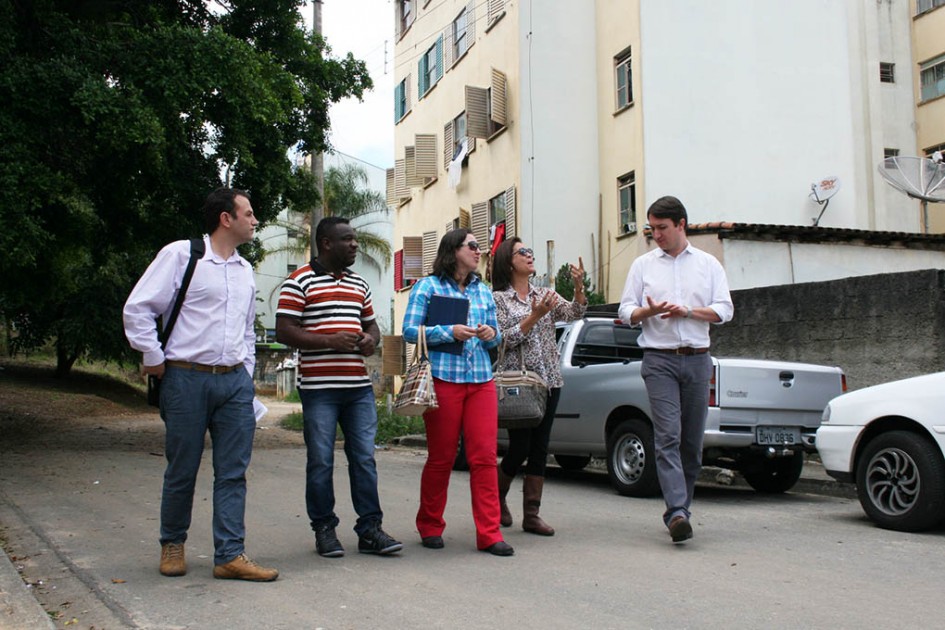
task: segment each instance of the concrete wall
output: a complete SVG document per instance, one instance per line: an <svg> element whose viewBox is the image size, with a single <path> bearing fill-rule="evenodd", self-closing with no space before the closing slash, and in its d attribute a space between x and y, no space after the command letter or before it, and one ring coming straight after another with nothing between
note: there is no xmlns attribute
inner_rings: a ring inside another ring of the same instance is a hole
<svg viewBox="0 0 945 630"><path fill-rule="evenodd" d="M822 282L749 289L731 292L736 309L733 322L712 329L713 353L717 355L807 362L840 366L846 372L850 390L945 369L945 271L930 269L903 273L893 273Z"/></svg>

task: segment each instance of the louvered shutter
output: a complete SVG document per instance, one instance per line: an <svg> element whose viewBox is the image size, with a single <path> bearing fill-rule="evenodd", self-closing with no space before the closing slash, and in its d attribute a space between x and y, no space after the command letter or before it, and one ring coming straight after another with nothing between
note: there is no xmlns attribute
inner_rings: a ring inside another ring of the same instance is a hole
<svg viewBox="0 0 945 630"><path fill-rule="evenodd" d="M441 35L437 40L435 45L436 71L436 80L439 81L442 77L444 73L444 37Z"/></svg>
<svg viewBox="0 0 945 630"><path fill-rule="evenodd" d="M448 69L452 66L454 61L453 38L453 25L451 22L444 30L442 34L443 42L443 51L444 69Z"/></svg>
<svg viewBox="0 0 945 630"><path fill-rule="evenodd" d="M429 86L425 85L428 76L426 71L427 61L427 56L425 54L420 57L418 64L418 101L424 95Z"/></svg>
<svg viewBox="0 0 945 630"><path fill-rule="evenodd" d="M449 121L444 128L444 168L448 169L449 165L452 160L453 154L453 146L454 142L453 137L453 121Z"/></svg>
<svg viewBox="0 0 945 630"><path fill-rule="evenodd" d="M403 115L406 115L407 112L411 111L410 86L411 82L411 77L408 73L403 83L404 89L404 101L405 105Z"/></svg>
<svg viewBox="0 0 945 630"><path fill-rule="evenodd" d="M386 203L389 205L396 205L398 201L396 194L395 181L395 169L391 168L392 169L386 169Z"/></svg>
<svg viewBox="0 0 945 630"><path fill-rule="evenodd" d="M382 376L402 376L406 371L404 359L404 345L403 337L399 335L385 335L382 339L382 344L381 348L382 356Z"/></svg>
<svg viewBox="0 0 945 630"><path fill-rule="evenodd" d="M472 204L471 223L471 229L475 235L476 239L483 251L488 251L489 247L489 206L488 202L481 202Z"/></svg>
<svg viewBox="0 0 945 630"><path fill-rule="evenodd" d="M433 264L436 256L438 244L437 231L424 232L422 239L422 257L423 271L424 275L428 275L432 273Z"/></svg>
<svg viewBox="0 0 945 630"><path fill-rule="evenodd" d="M487 138L489 133L488 116L488 89L465 85L465 92L466 124L467 137L474 138Z"/></svg>
<svg viewBox="0 0 945 630"><path fill-rule="evenodd" d="M417 134L415 137L415 163L416 173L419 178L433 178L437 176L436 152L436 134Z"/></svg>
<svg viewBox="0 0 945 630"><path fill-rule="evenodd" d="M460 208L459 219L459 227L466 229L471 229L471 219L470 212L464 208Z"/></svg>
<svg viewBox="0 0 945 630"><path fill-rule="evenodd" d="M418 176L416 165L416 151L414 146L407 146L405 149L405 170L406 174L405 178L407 187L411 187L422 186L424 182L422 177Z"/></svg>
<svg viewBox="0 0 945 630"><path fill-rule="evenodd" d="M403 113L401 110L401 96L403 84L397 84L395 87L395 95L394 99L395 103L395 125L403 117Z"/></svg>
<svg viewBox="0 0 945 630"><path fill-rule="evenodd" d="M488 14L487 23L492 23L501 13L504 7L504 0L488 0Z"/></svg>
<svg viewBox="0 0 945 630"><path fill-rule="evenodd" d="M505 236L507 239L517 235L516 211L515 194L515 187L513 186L505 190L505 211L506 215L505 224Z"/></svg>
<svg viewBox="0 0 945 630"><path fill-rule="evenodd" d="M406 183L405 159L401 159L399 160L395 160L395 195L398 200L408 199L410 196L410 191Z"/></svg>
<svg viewBox="0 0 945 630"><path fill-rule="evenodd" d="M410 280L416 280L423 277L423 237L415 236L403 236L403 277L405 281Z"/></svg>
<svg viewBox="0 0 945 630"><path fill-rule="evenodd" d="M398 291L404 288L403 265L403 249L394 252L394 290Z"/></svg>
<svg viewBox="0 0 945 630"><path fill-rule="evenodd" d="M504 73L492 67L491 72L491 82L490 99L491 118L498 126L505 126L507 123L507 78Z"/></svg>
<svg viewBox="0 0 945 630"><path fill-rule="evenodd" d="M445 228L445 233L448 233L454 229L455 221L456 220L451 220L446 223Z"/></svg>
<svg viewBox="0 0 945 630"><path fill-rule="evenodd" d="M467 5L467 51L475 42L475 27L476 21L475 16L476 0L471 0Z"/></svg>

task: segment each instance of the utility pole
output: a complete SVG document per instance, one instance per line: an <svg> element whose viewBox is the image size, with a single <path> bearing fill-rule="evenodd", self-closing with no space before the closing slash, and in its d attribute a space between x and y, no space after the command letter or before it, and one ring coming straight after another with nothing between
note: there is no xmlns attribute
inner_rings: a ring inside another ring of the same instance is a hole
<svg viewBox="0 0 945 630"><path fill-rule="evenodd" d="M316 227L324 215L324 174L323 153L311 153L311 169L316 181L316 188L318 195L318 201L312 210L310 235L311 241L311 255L314 259L317 255ZM313 33L322 36L322 0L313 0Z"/></svg>

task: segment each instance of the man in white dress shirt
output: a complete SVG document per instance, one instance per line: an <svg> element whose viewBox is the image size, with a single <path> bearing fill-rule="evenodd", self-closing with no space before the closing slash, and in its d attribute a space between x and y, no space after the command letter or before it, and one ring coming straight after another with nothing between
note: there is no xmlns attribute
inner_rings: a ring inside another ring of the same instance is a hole
<svg viewBox="0 0 945 630"><path fill-rule="evenodd" d="M692 246L686 237L687 211L676 197L665 196L655 201L648 210L647 219L658 248L636 259L631 267L619 307L619 316L626 323L643 325L639 343L644 350L641 374L645 381L652 412L657 473L666 506L663 519L675 544L692 538L689 510L701 464L703 439L708 403L709 383L713 368L709 352L709 329L711 323L720 324L731 320L734 310L724 270L716 258Z"/></svg>
<svg viewBox="0 0 945 630"><path fill-rule="evenodd" d="M222 187L208 195L203 209L208 236L204 237L205 254L198 262L173 331L162 349L156 319L160 316L167 322L191 254L189 240L176 241L162 248L131 292L122 312L126 336L133 348L143 353L144 372L161 378L160 409L166 430L165 443L166 466L161 503L160 543L162 547L160 572L168 577L186 574L184 547L191 519L195 483L202 456L205 436L209 430L213 446L213 498L214 578L272 582L279 576L277 570L261 567L244 555L246 477L255 431L253 370L255 363L255 287L252 266L236 252L237 246L252 240L257 222L247 192Z"/></svg>

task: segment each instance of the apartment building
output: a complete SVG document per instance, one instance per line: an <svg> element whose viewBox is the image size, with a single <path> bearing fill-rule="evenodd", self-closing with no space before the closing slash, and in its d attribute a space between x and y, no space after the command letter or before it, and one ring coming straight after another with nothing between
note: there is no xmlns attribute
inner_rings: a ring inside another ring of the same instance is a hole
<svg viewBox="0 0 945 630"><path fill-rule="evenodd" d="M428 273L440 237L453 226L470 226L483 244L494 234L518 235L535 250L539 283L552 284L557 269L581 256L596 288L610 300L618 300L631 262L652 246L644 233L646 207L661 195L676 195L688 206L691 225L739 226L707 231L718 242L723 232L754 241L715 250L739 288L802 280L790 243L772 250L773 242L800 237L824 246L803 250L813 277L881 272L874 242L862 237L867 231L919 233L922 226L919 204L886 185L876 169L887 154L916 155L917 145L915 88L905 71L903 80L886 81L887 69L914 67L912 38L930 32L922 63L937 68L934 46L945 46L935 7L916 16L914 4L940 5L943 0L796 0L785 4L748 0L688 0L680 4L652 0L471 0L395 0L395 168L388 171L388 200L395 208L395 319L400 325L410 281ZM839 178L840 188L827 207L810 199L811 186L829 177ZM927 247L909 237L886 247ZM917 107L938 106L933 96ZM771 226L795 226L792 230L771 230ZM941 115L927 126L945 124Z"/></svg>
<svg viewBox="0 0 945 630"><path fill-rule="evenodd" d="M945 152L945 0L914 0L912 26L912 81L915 88L915 108L916 138L920 156L930 157L937 152ZM928 205L929 231L935 233L945 232L945 203Z"/></svg>

